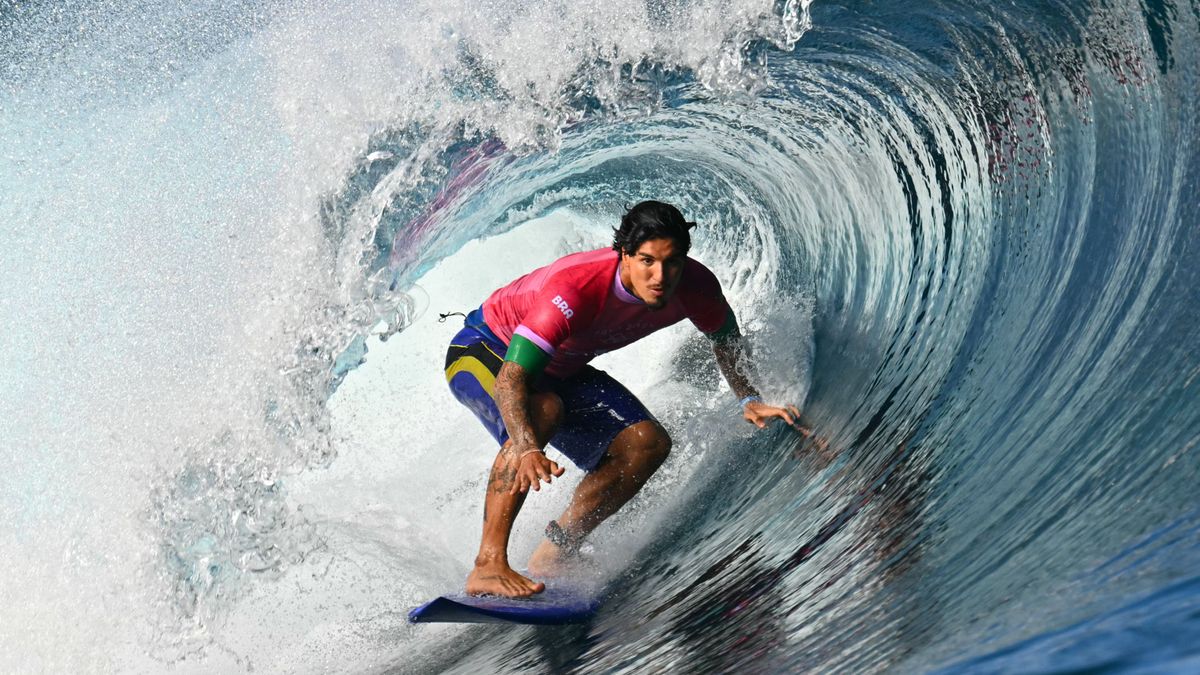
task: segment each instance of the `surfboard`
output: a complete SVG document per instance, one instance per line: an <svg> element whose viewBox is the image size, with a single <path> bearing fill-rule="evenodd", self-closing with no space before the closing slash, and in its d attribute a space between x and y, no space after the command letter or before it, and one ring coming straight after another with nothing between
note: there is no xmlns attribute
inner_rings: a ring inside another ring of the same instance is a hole
<svg viewBox="0 0 1200 675"><path fill-rule="evenodd" d="M456 593L440 596L412 610L408 615L411 623L498 623L554 625L584 622L591 618L600 607L602 598L598 588L585 585L558 581L549 583L544 591L528 598L515 599L492 596L471 596L464 593Z"/></svg>

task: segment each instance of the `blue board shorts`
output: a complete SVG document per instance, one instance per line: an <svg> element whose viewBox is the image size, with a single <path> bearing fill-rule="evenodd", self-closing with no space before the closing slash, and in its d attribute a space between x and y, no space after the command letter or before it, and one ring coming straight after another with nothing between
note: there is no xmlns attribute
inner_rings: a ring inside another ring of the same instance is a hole
<svg viewBox="0 0 1200 675"><path fill-rule="evenodd" d="M563 379L542 374L533 385L534 392L552 392L559 396L564 406L564 420L550 443L580 468L590 472L599 464L615 437L628 426L647 420L656 420L640 401L620 383L603 371L586 365L581 371ZM501 446L510 438L494 399L494 381L503 363L507 346L486 326L480 309L476 309L464 320L464 326L452 340L447 352L445 371L449 386L456 399L470 409Z"/></svg>

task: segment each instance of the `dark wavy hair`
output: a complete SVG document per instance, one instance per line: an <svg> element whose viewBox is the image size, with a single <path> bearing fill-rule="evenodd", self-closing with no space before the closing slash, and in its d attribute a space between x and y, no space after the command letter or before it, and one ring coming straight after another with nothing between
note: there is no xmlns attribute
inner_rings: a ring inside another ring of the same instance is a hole
<svg viewBox="0 0 1200 675"><path fill-rule="evenodd" d="M630 208L622 218L620 226L614 229L613 250L626 255L633 255L646 240L671 238L684 256L690 248L690 230L697 223L686 221L680 211L672 205L656 201L643 201Z"/></svg>

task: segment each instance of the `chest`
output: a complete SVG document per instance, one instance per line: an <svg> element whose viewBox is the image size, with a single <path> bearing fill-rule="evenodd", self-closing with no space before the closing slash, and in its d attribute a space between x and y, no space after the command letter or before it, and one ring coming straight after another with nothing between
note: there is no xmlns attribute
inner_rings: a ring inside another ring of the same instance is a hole
<svg viewBox="0 0 1200 675"><path fill-rule="evenodd" d="M578 344L602 350L610 350L629 344L662 328L672 325L685 318L685 312L679 303L670 303L661 309L650 310L641 305L634 305L618 301L614 301L607 304L588 329L573 337L578 339Z"/></svg>

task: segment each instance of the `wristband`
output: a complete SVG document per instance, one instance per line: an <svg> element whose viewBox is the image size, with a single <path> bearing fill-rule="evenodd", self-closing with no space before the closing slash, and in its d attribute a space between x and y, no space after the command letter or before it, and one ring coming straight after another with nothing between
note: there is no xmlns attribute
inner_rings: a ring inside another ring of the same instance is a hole
<svg viewBox="0 0 1200 675"><path fill-rule="evenodd" d="M740 404L743 409L749 402L762 402L761 395L754 394L745 397L741 399Z"/></svg>
<svg viewBox="0 0 1200 675"><path fill-rule="evenodd" d="M551 520L545 530L545 534L546 538L565 552L573 554L577 552L580 547L582 538L573 537L563 530L559 524L555 521Z"/></svg>

